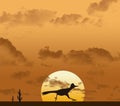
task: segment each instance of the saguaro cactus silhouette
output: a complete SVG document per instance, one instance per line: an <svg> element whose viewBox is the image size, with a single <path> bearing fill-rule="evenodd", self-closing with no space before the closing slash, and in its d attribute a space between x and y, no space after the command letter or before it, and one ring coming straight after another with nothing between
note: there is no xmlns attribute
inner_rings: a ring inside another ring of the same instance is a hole
<svg viewBox="0 0 120 106"><path fill-rule="evenodd" d="M17 98L20 103L22 100L22 94L20 89L19 89Z"/></svg>

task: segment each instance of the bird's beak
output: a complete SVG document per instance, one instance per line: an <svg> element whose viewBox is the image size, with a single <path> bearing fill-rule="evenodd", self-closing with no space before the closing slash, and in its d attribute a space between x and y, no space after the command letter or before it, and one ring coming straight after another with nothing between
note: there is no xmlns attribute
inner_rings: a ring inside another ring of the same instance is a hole
<svg viewBox="0 0 120 106"><path fill-rule="evenodd" d="M79 87L77 86L75 85L75 87Z"/></svg>

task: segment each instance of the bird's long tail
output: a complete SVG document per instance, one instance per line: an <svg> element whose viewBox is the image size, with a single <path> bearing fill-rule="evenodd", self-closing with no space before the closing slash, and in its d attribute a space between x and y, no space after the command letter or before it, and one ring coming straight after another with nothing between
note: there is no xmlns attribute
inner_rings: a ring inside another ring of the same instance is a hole
<svg viewBox="0 0 120 106"><path fill-rule="evenodd" d="M51 93L56 93L56 91L45 91L47 92L42 92L43 96L44 95Z"/></svg>

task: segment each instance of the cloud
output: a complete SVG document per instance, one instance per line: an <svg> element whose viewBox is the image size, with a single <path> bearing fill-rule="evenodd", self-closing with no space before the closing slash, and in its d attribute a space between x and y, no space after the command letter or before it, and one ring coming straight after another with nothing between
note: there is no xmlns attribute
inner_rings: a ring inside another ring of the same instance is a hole
<svg viewBox="0 0 120 106"><path fill-rule="evenodd" d="M85 24L89 22L90 18L86 17L81 21L81 24Z"/></svg>
<svg viewBox="0 0 120 106"><path fill-rule="evenodd" d="M73 13L69 14L63 14L61 17L56 14L57 12L52 11L43 9L39 10L40 9L30 9L32 10L19 11L15 13L12 13L14 14L5 11L1 14L0 19L0 24L3 24L8 26L9 27L17 26L21 25L26 26L41 26L46 24L47 23L53 24L56 25L78 25L88 23L92 20L90 19L92 18L84 17L80 14ZM89 8L93 8L90 6L87 10L91 10L93 9L89 9Z"/></svg>
<svg viewBox="0 0 120 106"><path fill-rule="evenodd" d="M100 63L109 62L111 61L111 62L115 60L113 56L112 56L110 52L102 48L89 48L86 50L72 50L70 51L66 54L64 54L62 50L59 50L55 52L56 51L52 51L48 48L50 47L45 47L45 48L40 50L39 55L40 59L49 59L47 58L51 59L49 58L54 59L60 59L60 58L64 60L65 62L80 63L84 63L82 64L86 63L91 64L102 62Z"/></svg>
<svg viewBox="0 0 120 106"><path fill-rule="evenodd" d="M51 65L48 65L44 63L41 63L41 66L45 67L48 68L46 67L51 67Z"/></svg>
<svg viewBox="0 0 120 106"><path fill-rule="evenodd" d="M0 93L6 95L11 95L15 93L15 89L11 88L12 89L0 89Z"/></svg>
<svg viewBox="0 0 120 106"><path fill-rule="evenodd" d="M44 76L40 75L42 76L35 78L36 79L26 81L27 84L33 85L37 85L40 86L38 85L44 82L48 81L47 75L42 75Z"/></svg>
<svg viewBox="0 0 120 106"><path fill-rule="evenodd" d="M113 85L112 91L108 99L108 100L119 101L120 99L120 95L119 97L120 91L120 86L119 85L115 85L114 87Z"/></svg>
<svg viewBox="0 0 120 106"><path fill-rule="evenodd" d="M13 14L5 12L4 11L0 17L0 23L2 24L17 25L38 25L38 26L42 25L47 22L49 22L55 15L57 13L49 10L43 10L34 9L30 10L27 10L23 12L24 11L18 11L17 13Z"/></svg>
<svg viewBox="0 0 120 106"><path fill-rule="evenodd" d="M100 27L101 25L102 27L102 18L96 18L94 19L90 17L82 16L78 14L69 14L71 15L67 14L65 14L61 17L57 17L56 19L52 19L50 22L56 25L79 25L90 24L95 25Z"/></svg>
<svg viewBox="0 0 120 106"><path fill-rule="evenodd" d="M63 82L59 80L53 79L49 79L48 82L49 82L49 86L52 87L58 86L58 87L62 88L66 88L70 86L70 84L66 82Z"/></svg>
<svg viewBox="0 0 120 106"><path fill-rule="evenodd" d="M74 25L89 24L87 23L101 27L103 22L102 23L102 18L96 18L94 19L91 17L82 16L81 14L64 14L60 17L54 18L49 22L56 24L54 25L58 24L56 25ZM101 0L99 3L95 2L91 3L88 8L87 11L89 15L94 13L97 12L103 12L108 10L110 6L113 2L117 2L119 0Z"/></svg>
<svg viewBox="0 0 120 106"><path fill-rule="evenodd" d="M103 70L95 69L93 70L86 71L88 72L86 74L92 77L93 76L95 75L96 76L104 75L105 72ZM104 67L104 65L101 65L97 64L96 67ZM93 79L88 79L91 80Z"/></svg>
<svg viewBox="0 0 120 106"><path fill-rule="evenodd" d="M26 81L27 84L34 85L35 83L31 80Z"/></svg>
<svg viewBox="0 0 120 106"><path fill-rule="evenodd" d="M113 2L117 2L119 0L102 0L98 3L94 2L90 4L90 7L89 5L87 12L89 13L87 14L92 14L96 12L103 12L108 10L110 6Z"/></svg>
<svg viewBox="0 0 120 106"><path fill-rule="evenodd" d="M59 24L70 25L74 25L79 24L79 20L82 16L79 14L65 14L60 17L55 18L57 19L52 19L51 22L55 24Z"/></svg>
<svg viewBox="0 0 120 106"><path fill-rule="evenodd" d="M19 79L20 80L27 77L31 74L30 71L20 71L15 73L11 76L11 77L15 79Z"/></svg>
<svg viewBox="0 0 120 106"><path fill-rule="evenodd" d="M50 47L46 47L42 49L39 51L39 58L41 59L54 58L60 58L63 54L64 53L60 50L59 50L55 52L56 51L52 51L48 48Z"/></svg>
<svg viewBox="0 0 120 106"><path fill-rule="evenodd" d="M70 84L69 83L60 81L56 79L51 79L48 77L46 76L48 75L44 75L44 76L37 77L37 78L33 80L29 80L25 83L32 85L36 85L40 86L38 85L44 83L42 82L46 83L46 82L50 84L46 86L53 87L57 86L61 88L66 88L70 86Z"/></svg>
<svg viewBox="0 0 120 106"><path fill-rule="evenodd" d="M80 92L85 93L85 89L75 88L73 89L76 91L82 91Z"/></svg>
<svg viewBox="0 0 120 106"><path fill-rule="evenodd" d="M103 89L108 88L110 87L106 84L98 84L97 87L97 89Z"/></svg>
<svg viewBox="0 0 120 106"><path fill-rule="evenodd" d="M41 76L36 79L36 83L40 83L48 80L48 78L46 79L47 76L45 75L43 76Z"/></svg>
<svg viewBox="0 0 120 106"><path fill-rule="evenodd" d="M24 94L24 92L21 94L28 96L32 95L31 94L26 92Z"/></svg>
<svg viewBox="0 0 120 106"><path fill-rule="evenodd" d="M6 64L13 64L22 63L26 62L26 59L22 52L16 49L13 45L8 39L0 38L0 64L3 64L1 65Z"/></svg>
<svg viewBox="0 0 120 106"><path fill-rule="evenodd" d="M98 92L95 90L85 90L88 95L93 95L91 94Z"/></svg>
<svg viewBox="0 0 120 106"><path fill-rule="evenodd" d="M115 85L117 86L113 87L113 91L119 90L120 93L120 89L119 85Z"/></svg>
<svg viewBox="0 0 120 106"><path fill-rule="evenodd" d="M10 89L0 89L0 94L7 95L12 95L18 92L13 88ZM30 95L30 94L26 92L22 92L22 95L28 95L26 96Z"/></svg>
<svg viewBox="0 0 120 106"><path fill-rule="evenodd" d="M70 83L63 81L58 80L58 78L57 77L53 78L47 77L44 82L45 83L49 84L44 86L55 87L57 87L55 86L62 88L66 88L70 87L71 83ZM78 88L73 89L77 91L77 90L81 91L79 90L83 91L85 91ZM76 85L80 85L82 83L80 82Z"/></svg>
<svg viewBox="0 0 120 106"><path fill-rule="evenodd" d="M103 21L100 17L97 21L96 23L95 21L95 25L96 25L100 27L103 25Z"/></svg>
<svg viewBox="0 0 120 106"><path fill-rule="evenodd" d="M86 63L92 63L92 58L89 56L90 55L81 50L79 51L75 50L71 50L66 56L66 60L69 61L81 62Z"/></svg>
<svg viewBox="0 0 120 106"><path fill-rule="evenodd" d="M113 60L113 57L110 52L102 48L89 48L89 49L85 51L85 52L91 56L92 57L96 57L97 56L101 58L103 57L104 59L104 57L109 60Z"/></svg>
<svg viewBox="0 0 120 106"><path fill-rule="evenodd" d="M66 56L67 60L69 60L82 63L91 63L89 64L93 63L92 64L101 62L101 63L109 61L113 61L113 57L110 53L110 52L102 48L89 48L89 49L82 51L84 50L77 50L79 51L75 50L71 50Z"/></svg>

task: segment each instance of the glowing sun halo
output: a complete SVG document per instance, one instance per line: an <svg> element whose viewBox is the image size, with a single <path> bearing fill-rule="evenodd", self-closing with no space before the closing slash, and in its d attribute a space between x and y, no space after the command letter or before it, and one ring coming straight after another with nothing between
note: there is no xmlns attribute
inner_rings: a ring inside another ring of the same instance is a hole
<svg viewBox="0 0 120 106"><path fill-rule="evenodd" d="M41 92L41 96L43 101L84 101L85 94L85 90L84 85L82 81L78 76L71 72L63 70L59 70L61 71L57 71L49 75L45 80L42 85ZM56 95L57 93L52 92L52 93L49 92L53 91L57 91L57 90L69 88L70 90L71 86L73 86L73 87L68 94L70 98L69 99L67 95ZM76 86L78 87L74 87L74 85ZM57 96L57 98L55 97Z"/></svg>

